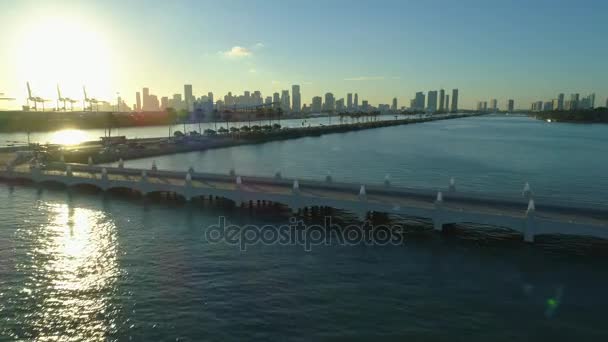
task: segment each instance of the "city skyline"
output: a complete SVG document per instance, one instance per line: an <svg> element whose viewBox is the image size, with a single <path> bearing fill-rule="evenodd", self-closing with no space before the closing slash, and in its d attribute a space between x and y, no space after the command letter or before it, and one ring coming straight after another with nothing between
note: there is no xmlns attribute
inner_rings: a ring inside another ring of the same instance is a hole
<svg viewBox="0 0 608 342"><path fill-rule="evenodd" d="M0 18L6 25L0 58L0 72L3 76L0 91L18 100L0 103L4 107L20 108L25 102L25 82L30 81L38 96L54 99L57 82L69 98L81 98L83 84L97 98L113 102L117 93L121 93L130 107L135 101L130 95L146 86L155 89L158 94L180 93L184 83L206 92L221 94L257 89L266 94L279 93L295 84L301 85L301 104L329 92L336 94L359 93L372 105L390 104L394 97L401 104L408 104L412 94L421 89L447 89L452 85L464 91L459 108L474 109L479 98L498 98L500 103L512 98L523 108L540 98L550 98L559 93L596 93L600 103L608 96L607 71L601 62L608 54L606 44L598 44L608 32L601 15L608 6L599 0L557 4L551 1L526 2L516 1L498 8L480 1L442 2L437 5L383 1L375 5L337 1L329 3L293 4L236 1L228 4L190 1L167 2L65 1L42 3L31 1L14 2L4 7ZM196 17L200 12L229 14L236 20L228 25L214 16ZM437 8L445 9L451 16L439 14ZM536 16L537 10L542 10L546 19ZM442 41L446 44L428 44L427 41Z"/></svg>

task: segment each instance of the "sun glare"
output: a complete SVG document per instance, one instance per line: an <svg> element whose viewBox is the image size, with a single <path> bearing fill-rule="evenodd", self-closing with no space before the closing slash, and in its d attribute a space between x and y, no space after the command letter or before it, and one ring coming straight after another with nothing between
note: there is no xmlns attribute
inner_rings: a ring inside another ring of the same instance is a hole
<svg viewBox="0 0 608 342"><path fill-rule="evenodd" d="M56 16L52 16L41 20L39 18L32 24L23 26L15 50L18 55L16 69L18 79L24 83L28 81L32 83L33 89L37 96L52 98L56 97L56 87L59 83L64 89L64 96L79 98L82 96L82 85L86 85L88 91L98 97L109 97L112 93L111 87L112 79L112 51L102 32L74 19Z"/></svg>
<svg viewBox="0 0 608 342"><path fill-rule="evenodd" d="M83 131L79 130L71 129L65 130L57 131L52 134L50 138L50 143L54 144L67 145L75 145L79 144L88 140L93 140L93 138L89 135Z"/></svg>

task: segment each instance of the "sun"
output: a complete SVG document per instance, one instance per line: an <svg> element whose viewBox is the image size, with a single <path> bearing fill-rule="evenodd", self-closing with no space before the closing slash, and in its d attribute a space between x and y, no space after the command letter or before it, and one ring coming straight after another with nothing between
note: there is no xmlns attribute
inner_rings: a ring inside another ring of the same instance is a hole
<svg viewBox="0 0 608 342"><path fill-rule="evenodd" d="M58 16L49 16L23 25L18 35L17 46L14 50L17 55L16 75L19 81L25 86L25 82L31 82L33 91L38 96L54 99L58 96L56 89L58 83L62 88L62 95L75 98L82 98L83 93L82 86L87 85L87 91L97 97L108 97L113 94L112 87L113 52L105 35L97 28L73 18Z"/></svg>

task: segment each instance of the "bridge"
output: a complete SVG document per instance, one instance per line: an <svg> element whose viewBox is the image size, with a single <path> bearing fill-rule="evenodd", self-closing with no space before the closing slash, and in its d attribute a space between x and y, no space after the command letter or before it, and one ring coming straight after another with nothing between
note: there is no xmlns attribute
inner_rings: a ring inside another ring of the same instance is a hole
<svg viewBox="0 0 608 342"><path fill-rule="evenodd" d="M608 239L608 207L581 207L552 203L548 200L538 207L529 184L525 185L520 197L493 196L458 192L453 178L444 189L437 191L407 188L392 185L388 176L377 184L358 184L335 182L329 174L322 180L301 180L283 178L279 172L272 177L240 176L232 170L226 174L197 173L191 168L183 172L158 170L155 163L148 170L128 168L120 161L118 167L106 167L93 165L91 160L88 165L82 164L53 163L45 166L37 164L30 166L8 166L0 172L0 178L10 181L24 180L40 185L47 183L58 183L68 187L83 185L93 186L102 190L125 189L138 192L145 196L154 193L171 193L181 196L188 201L198 197L213 196L228 199L238 204L266 201L283 204L295 212L306 207L329 207L349 211L364 220L368 212L377 212L404 217L411 217L432 220L435 231L441 231L447 224L478 224L508 228L521 233L525 242L534 242L535 236L549 234L561 234L594 237Z"/></svg>

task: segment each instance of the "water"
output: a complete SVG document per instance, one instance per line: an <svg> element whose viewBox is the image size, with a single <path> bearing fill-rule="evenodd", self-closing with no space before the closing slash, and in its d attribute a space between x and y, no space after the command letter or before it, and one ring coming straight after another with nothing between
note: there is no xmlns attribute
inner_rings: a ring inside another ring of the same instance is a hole
<svg viewBox="0 0 608 342"><path fill-rule="evenodd" d="M160 169L185 171L192 165L196 170L227 174L233 167L238 174L272 176L279 170L286 177L317 179L322 180L330 171L334 180L351 182L382 183L386 174L390 175L392 183L403 186L430 189L446 189L451 177L455 177L457 188L462 191L501 195L520 196L525 182L529 182L537 198L570 204L606 206L608 197L608 131L608 125L551 124L526 117L486 116L384 128L380 130L370 130L237 147L126 161L126 167L150 168L154 159Z"/></svg>
<svg viewBox="0 0 608 342"><path fill-rule="evenodd" d="M105 196L81 189L70 195L63 190L0 186L0 340L184 340L277 340L362 339L505 341L515 340L604 341L608 336L603 313L608 304L606 244L576 240L573 245L583 245L584 253L545 248L556 241L529 246L509 239L490 240L463 232L437 235L431 233L410 238L400 246L317 246L309 253L299 246L255 245L243 251L231 245L206 243L204 230L224 214L232 224L283 224L288 218L263 214L250 215L228 208L189 206L172 201L149 201L112 194ZM528 178L541 170L557 182L565 182L558 194L590 182L588 199L605 200L606 170L602 155L591 158L588 150L605 152L608 126L548 125L523 118L487 117L382 129L189 154L157 159L160 167L186 168L190 162L199 170L226 170L232 166L249 174L270 174L280 167L287 175L310 176L324 175L327 167L344 165L346 172L332 167L335 177L370 182L382 178L388 167L395 181L420 185L445 182L445 175L458 172L458 186L489 186L497 176L465 178L466 169L483 168L477 175L498 169L503 177L510 172L525 172ZM570 180L576 166L567 167L568 161L578 164L579 177ZM525 176L509 175L515 186ZM543 151L544 158L531 158L535 151ZM148 165L149 160L131 162Z"/></svg>
<svg viewBox="0 0 608 342"><path fill-rule="evenodd" d="M64 129L64 130L48 132L32 132L29 136L30 143L74 145L88 141L95 141L106 134L105 129ZM180 124L171 126L158 126L136 127L116 128L110 133L114 136L124 135L128 138L146 138L167 137L175 131L184 131L184 125ZM328 125L340 123L340 119L336 116L330 117L317 117L306 119L283 119L279 121L282 127L304 127L311 126ZM19 145L26 144L28 140L28 136L27 132L16 132L14 133L0 133L0 147L11 145ZM185 125L187 132L202 132L206 129L212 129L216 130L222 127L226 127L226 122L220 122L214 123L197 123ZM278 120L264 120L260 121L251 121L251 125L263 125L279 123ZM395 115L380 115L375 118L377 120L393 120ZM240 122L230 122L229 127L233 126L238 127L249 125L247 121ZM344 118L342 122L347 123L356 122L349 118ZM409 116L400 115L399 118L405 118ZM362 123L366 118L359 119Z"/></svg>

